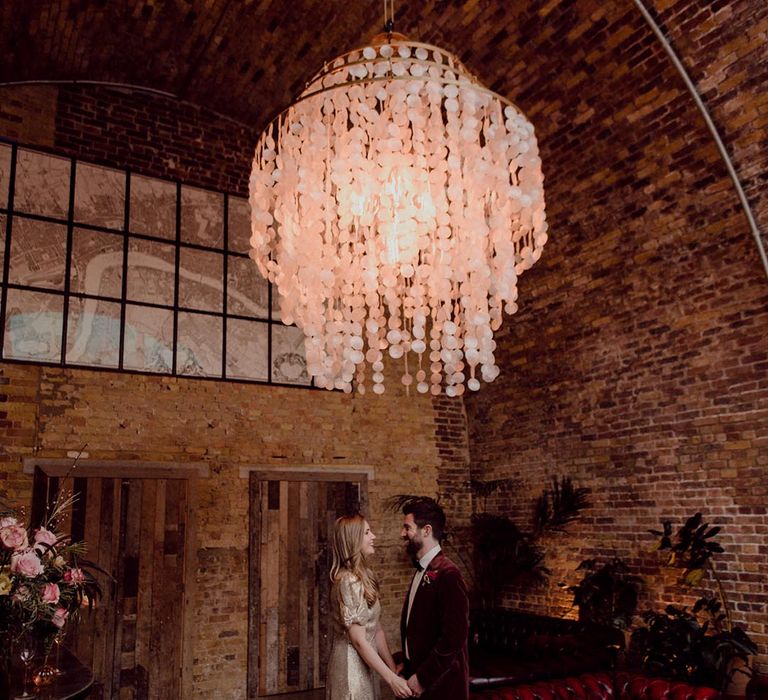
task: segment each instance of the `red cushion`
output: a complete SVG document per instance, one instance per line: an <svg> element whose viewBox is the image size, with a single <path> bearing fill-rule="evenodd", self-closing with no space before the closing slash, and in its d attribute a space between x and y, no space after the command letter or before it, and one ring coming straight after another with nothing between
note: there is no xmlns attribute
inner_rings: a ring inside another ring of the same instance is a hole
<svg viewBox="0 0 768 700"><path fill-rule="evenodd" d="M649 678L641 675L624 673L617 673L615 687L617 700L714 700L720 697L719 692L711 688L693 686L680 682Z"/></svg>
<svg viewBox="0 0 768 700"><path fill-rule="evenodd" d="M589 673L576 678L555 679L526 685L524 684L470 693L472 700L717 700L720 696L716 690L709 688L692 686L688 684L643 676L637 674L617 673L615 679L605 673Z"/></svg>

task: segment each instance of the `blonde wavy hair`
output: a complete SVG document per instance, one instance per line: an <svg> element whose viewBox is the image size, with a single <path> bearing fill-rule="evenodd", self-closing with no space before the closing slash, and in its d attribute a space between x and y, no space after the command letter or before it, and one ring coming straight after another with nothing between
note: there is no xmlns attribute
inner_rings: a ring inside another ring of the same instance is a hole
<svg viewBox="0 0 768 700"><path fill-rule="evenodd" d="M330 571L331 582L335 582L343 572L347 571L351 573L363 583L364 595L369 608L375 603L379 595L379 588L378 583L372 571L368 568L365 556L361 550L365 533L366 521L362 515L358 513L353 515L342 516L335 521L332 539L332 565Z"/></svg>

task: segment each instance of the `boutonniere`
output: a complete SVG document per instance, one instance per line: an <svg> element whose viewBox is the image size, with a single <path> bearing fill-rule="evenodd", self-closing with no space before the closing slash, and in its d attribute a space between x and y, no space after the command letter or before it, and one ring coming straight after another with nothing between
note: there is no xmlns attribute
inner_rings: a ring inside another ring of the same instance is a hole
<svg viewBox="0 0 768 700"><path fill-rule="evenodd" d="M437 579L438 575L437 571L431 570L426 570L424 573L421 586L428 586L432 584Z"/></svg>

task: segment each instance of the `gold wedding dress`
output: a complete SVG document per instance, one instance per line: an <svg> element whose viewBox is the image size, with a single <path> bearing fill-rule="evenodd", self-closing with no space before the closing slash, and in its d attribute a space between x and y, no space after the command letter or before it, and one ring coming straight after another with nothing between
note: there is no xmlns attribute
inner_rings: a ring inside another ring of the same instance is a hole
<svg viewBox="0 0 768 700"><path fill-rule="evenodd" d="M330 603L332 618L333 637L326 679L326 700L379 700L379 681L376 673L370 669L354 648L347 633L349 627L353 624L364 626L367 640L376 648L375 636L379 621L381 607L378 599L370 609L364 597L362 582L350 572L344 571L333 584L330 595Z"/></svg>

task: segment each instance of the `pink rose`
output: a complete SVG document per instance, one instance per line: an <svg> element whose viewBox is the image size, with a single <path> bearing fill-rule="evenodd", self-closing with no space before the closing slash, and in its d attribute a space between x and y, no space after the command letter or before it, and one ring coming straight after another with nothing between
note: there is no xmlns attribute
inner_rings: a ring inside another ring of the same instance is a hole
<svg viewBox="0 0 768 700"><path fill-rule="evenodd" d="M0 528L5 528L11 525L18 524L18 520L12 516L7 516L0 518Z"/></svg>
<svg viewBox="0 0 768 700"><path fill-rule="evenodd" d="M51 622L59 628L62 628L66 622L69 615L69 612L65 609L59 606L55 611L52 617Z"/></svg>
<svg viewBox="0 0 768 700"><path fill-rule="evenodd" d="M34 538L35 545L39 543L52 546L56 544L57 540L57 536L52 532L44 528L41 528L35 531Z"/></svg>
<svg viewBox="0 0 768 700"><path fill-rule="evenodd" d="M84 572L79 568L74 568L66 571L63 577L64 581L74 586L84 583L86 579Z"/></svg>
<svg viewBox="0 0 768 700"><path fill-rule="evenodd" d="M58 603L60 596L60 591L58 585L54 583L47 583L43 588L42 595L42 599L44 603L54 604Z"/></svg>
<svg viewBox="0 0 768 700"><path fill-rule="evenodd" d="M16 523L0 528L0 540L5 547L12 550L16 551L28 548L28 541L26 528Z"/></svg>
<svg viewBox="0 0 768 700"><path fill-rule="evenodd" d="M13 554L11 560L11 571L22 575L29 578L33 578L43 573L44 569L43 565L38 555L32 550L28 550L23 552Z"/></svg>

